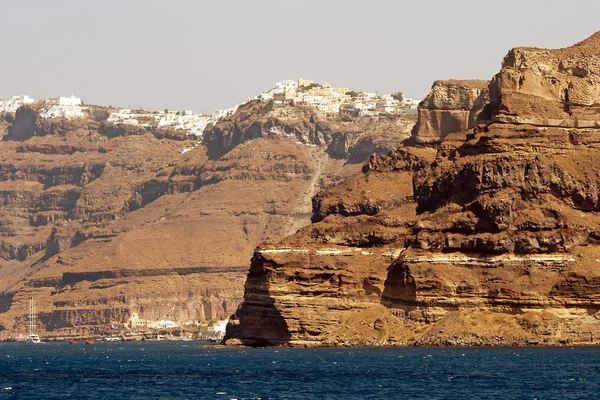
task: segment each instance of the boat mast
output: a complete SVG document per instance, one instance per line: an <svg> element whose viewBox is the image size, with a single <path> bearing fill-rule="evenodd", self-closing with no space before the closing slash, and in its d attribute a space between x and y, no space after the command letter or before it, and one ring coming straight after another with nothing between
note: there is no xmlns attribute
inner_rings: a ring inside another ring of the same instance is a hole
<svg viewBox="0 0 600 400"><path fill-rule="evenodd" d="M29 336L33 335L33 331L36 326L36 325L35 302L33 298L32 296L30 299L30 303L29 324Z"/></svg>

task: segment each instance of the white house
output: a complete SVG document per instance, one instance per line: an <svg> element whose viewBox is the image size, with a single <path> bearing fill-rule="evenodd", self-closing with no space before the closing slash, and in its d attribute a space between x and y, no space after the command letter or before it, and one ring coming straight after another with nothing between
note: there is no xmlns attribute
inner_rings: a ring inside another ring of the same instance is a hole
<svg viewBox="0 0 600 400"><path fill-rule="evenodd" d="M368 99L372 99L376 97L377 97L377 93L373 92L362 92L362 96L359 96L359 98L364 97L362 98Z"/></svg>
<svg viewBox="0 0 600 400"><path fill-rule="evenodd" d="M297 88L297 82L293 80L282 80L284 81L277 82L275 85L276 88L280 90L296 90Z"/></svg>
<svg viewBox="0 0 600 400"><path fill-rule="evenodd" d="M234 114L238 107L237 104L236 106L228 109L222 109L216 110L213 116L213 118L215 122L223 118L230 116Z"/></svg>
<svg viewBox="0 0 600 400"><path fill-rule="evenodd" d="M398 101L389 95L385 95L380 98L376 103L377 109L377 111L384 113L395 113L397 110L399 105L399 101Z"/></svg>
<svg viewBox="0 0 600 400"><path fill-rule="evenodd" d="M340 103L331 103L327 104L324 104L316 106L318 110L331 114L336 114L340 111L341 105Z"/></svg>
<svg viewBox="0 0 600 400"><path fill-rule="evenodd" d="M27 95L22 95L20 96L11 96L11 98L6 100L0 100L0 113L14 113L19 108L23 105L30 104L36 101Z"/></svg>
<svg viewBox="0 0 600 400"><path fill-rule="evenodd" d="M402 103L403 106L412 107L417 107L419 104L421 100L417 99L411 99L405 98Z"/></svg>
<svg viewBox="0 0 600 400"><path fill-rule="evenodd" d="M322 96L303 96L301 99L302 102L306 104L311 106L316 107L320 105L324 105L328 103L328 99Z"/></svg>
<svg viewBox="0 0 600 400"><path fill-rule="evenodd" d="M50 107L44 112L39 115L43 118L56 118L60 117L69 118L83 117L83 111L81 106L82 102L80 98L77 98L72 95L69 97L51 98L45 101L45 104Z"/></svg>
<svg viewBox="0 0 600 400"><path fill-rule="evenodd" d="M171 320L161 320L159 321L158 322L158 326L163 329L169 329L174 328L178 326L177 323Z"/></svg>
<svg viewBox="0 0 600 400"><path fill-rule="evenodd" d="M272 92L265 92L256 97L264 101L268 101L273 99L273 95Z"/></svg>
<svg viewBox="0 0 600 400"><path fill-rule="evenodd" d="M79 106L83 103L82 102L80 98L76 98L73 94L69 97L60 97L59 100L59 105L64 106Z"/></svg>
<svg viewBox="0 0 600 400"><path fill-rule="evenodd" d="M41 118L57 118L61 117L68 118L77 118L83 116L82 108L79 106L70 106L52 105L47 111L40 114Z"/></svg>
<svg viewBox="0 0 600 400"><path fill-rule="evenodd" d="M208 333L213 334L220 338L222 338L224 335L226 331L226 327L228 322L228 318L224 320L220 320L210 327L207 330Z"/></svg>

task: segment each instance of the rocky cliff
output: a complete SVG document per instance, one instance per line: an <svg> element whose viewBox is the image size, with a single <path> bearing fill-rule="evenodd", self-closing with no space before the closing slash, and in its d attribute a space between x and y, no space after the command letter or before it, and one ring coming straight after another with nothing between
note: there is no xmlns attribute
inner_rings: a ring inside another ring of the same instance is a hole
<svg viewBox="0 0 600 400"><path fill-rule="evenodd" d="M435 145L441 142L450 133L463 131L473 127L487 118L482 114L484 106L488 103L489 98L488 81L482 80L442 80L434 82L430 92L418 106L418 119L413 131L409 142L413 144L428 145Z"/></svg>
<svg viewBox="0 0 600 400"><path fill-rule="evenodd" d="M226 343L254 345L455 345L596 344L600 342L600 227L598 195L600 160L596 78L600 73L600 33L567 49L552 50L519 48L511 50L489 86L490 100L484 107L489 122L446 136L433 157L423 148L400 147L387 156L373 157L360 174L316 196L313 205L313 224L277 244L260 246L255 252L245 286L244 301L228 327Z"/></svg>
<svg viewBox="0 0 600 400"><path fill-rule="evenodd" d="M294 106L276 104L272 102L264 102L256 100L240 106L233 116L220 121L205 134L203 142L207 147L209 156L215 158L224 154L240 143L254 138L287 138L302 144L324 146L329 157L340 159L348 159L352 162L362 162L372 154L383 154L408 137L415 122L414 117L408 115L404 116L381 117L376 119L368 118L360 118L344 120L338 116L330 117L312 107L300 105Z"/></svg>
<svg viewBox="0 0 600 400"><path fill-rule="evenodd" d="M205 143L182 155L182 149L198 143L177 135L138 127L110 125L92 115L76 120L41 120L35 107L23 107L3 125L6 134L0 144L0 323L5 337L24 335L29 296L36 297L42 334L60 337L110 334L112 328L126 321L133 312L148 320L168 319L206 321L225 317L234 312L242 298L248 260L259 243L279 240L310 222L311 198L315 193L359 169L369 152L386 152L407 137L413 124L394 120L353 122L361 127L370 126L369 133L360 132L349 123L308 115L306 110L289 105L281 106L251 103L207 133ZM295 126L294 137L285 133L286 126ZM277 114L277 119L270 118L264 107ZM334 145L336 137L353 137Z"/></svg>

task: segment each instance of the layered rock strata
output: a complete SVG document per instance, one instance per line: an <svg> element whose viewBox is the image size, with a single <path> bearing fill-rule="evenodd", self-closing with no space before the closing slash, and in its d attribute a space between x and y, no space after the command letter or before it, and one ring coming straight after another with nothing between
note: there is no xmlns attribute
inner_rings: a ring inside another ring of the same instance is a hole
<svg viewBox="0 0 600 400"><path fill-rule="evenodd" d="M593 344L600 343L600 204L597 199L600 181L600 130L591 123L598 118L595 77L599 76L600 34L564 50L513 49L505 59L500 73L490 82L490 101L485 107L490 121L463 132L447 134L433 159L419 149L401 147L387 156L371 159L359 175L315 197L313 224L278 244L257 248L245 286L244 301L228 328L226 343L252 345L470 345Z"/></svg>

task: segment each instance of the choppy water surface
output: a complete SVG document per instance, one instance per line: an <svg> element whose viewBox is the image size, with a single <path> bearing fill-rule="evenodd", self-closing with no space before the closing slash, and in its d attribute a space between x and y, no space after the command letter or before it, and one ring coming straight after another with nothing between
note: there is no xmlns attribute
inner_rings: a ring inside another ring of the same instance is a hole
<svg viewBox="0 0 600 400"><path fill-rule="evenodd" d="M395 398L418 399L494 399L498 398L547 399L595 399L600 397L600 348L527 348L431 349L242 349L202 348L196 343L98 343L94 345L72 345L64 343L48 343L36 345L0 343L0 399L147 399L226 399L239 398L308 399L312 398L377 399Z"/></svg>

